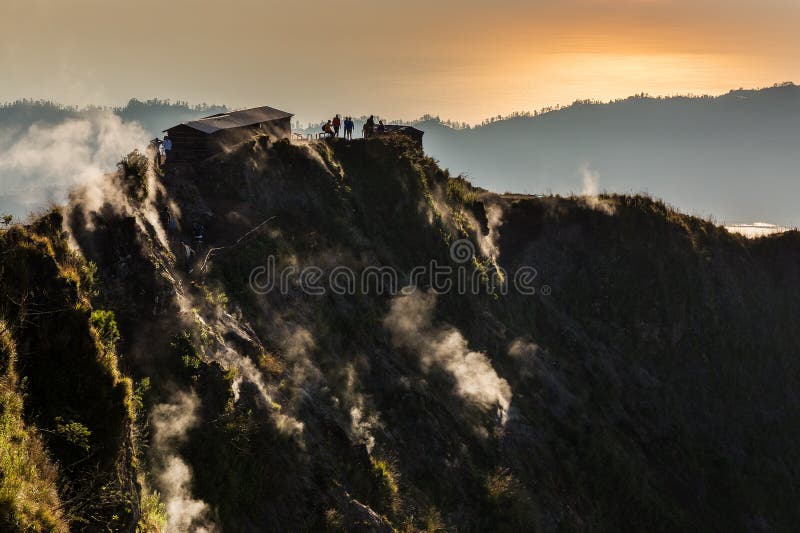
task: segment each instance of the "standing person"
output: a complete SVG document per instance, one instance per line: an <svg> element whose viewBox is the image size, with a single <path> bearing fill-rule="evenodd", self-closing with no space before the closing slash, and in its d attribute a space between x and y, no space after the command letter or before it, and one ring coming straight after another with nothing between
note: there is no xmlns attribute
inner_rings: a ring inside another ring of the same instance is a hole
<svg viewBox="0 0 800 533"><path fill-rule="evenodd" d="M374 115L371 115L367 120L363 127L363 134L364 138L368 138L373 134L375 126Z"/></svg>
<svg viewBox="0 0 800 533"><path fill-rule="evenodd" d="M334 131L334 136L338 138L341 125L341 120L339 114L336 114L334 118L333 119L332 124Z"/></svg>
<svg viewBox="0 0 800 533"><path fill-rule="evenodd" d="M163 146L165 154L165 160L167 161L171 161L171 157L172 141L166 133L165 136L163 140Z"/></svg>
<svg viewBox="0 0 800 533"><path fill-rule="evenodd" d="M382 134L385 133L385 126L383 121L381 120L380 119L377 129L378 134Z"/></svg>
<svg viewBox="0 0 800 533"><path fill-rule="evenodd" d="M154 150L155 154L154 155L154 159L156 167L160 167L162 163L161 152L163 142L157 137L151 141L151 146Z"/></svg>
<svg viewBox="0 0 800 533"><path fill-rule="evenodd" d="M344 122L345 134L345 138L349 140L352 140L352 135L354 127L354 124L352 118L352 117L347 116L349 117L346 117Z"/></svg>

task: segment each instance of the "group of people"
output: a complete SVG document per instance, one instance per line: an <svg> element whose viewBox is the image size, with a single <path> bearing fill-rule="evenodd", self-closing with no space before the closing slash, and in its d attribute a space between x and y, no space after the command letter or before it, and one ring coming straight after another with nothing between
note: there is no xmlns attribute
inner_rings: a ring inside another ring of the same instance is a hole
<svg viewBox="0 0 800 533"><path fill-rule="evenodd" d="M385 126L383 121L379 119L378 126L375 125L375 120L374 115L370 115L370 116L365 123L362 129L363 137L368 138L376 134L383 134L385 131Z"/></svg>
<svg viewBox="0 0 800 533"><path fill-rule="evenodd" d="M161 166L163 160L169 160L169 156L172 148L172 141L166 133L164 139L160 139L157 137L150 142L151 147L155 153L155 161L156 165Z"/></svg>
<svg viewBox="0 0 800 533"><path fill-rule="evenodd" d="M346 116L343 121L338 113L332 120L328 120L322 127L322 131L331 138L338 137L342 126L344 126L344 133L343 138L348 139L352 139L352 136L354 128L354 122L352 117Z"/></svg>
<svg viewBox="0 0 800 533"><path fill-rule="evenodd" d="M341 127L344 126L344 139L352 139L355 124L353 118L349 116L345 117L343 121L338 113L333 119L329 120L321 126L322 132L330 138L338 138ZM362 129L363 136L366 138L376 134L381 134L385 132L385 127L384 123L381 119L376 126L375 122L375 118L372 114L366 121Z"/></svg>

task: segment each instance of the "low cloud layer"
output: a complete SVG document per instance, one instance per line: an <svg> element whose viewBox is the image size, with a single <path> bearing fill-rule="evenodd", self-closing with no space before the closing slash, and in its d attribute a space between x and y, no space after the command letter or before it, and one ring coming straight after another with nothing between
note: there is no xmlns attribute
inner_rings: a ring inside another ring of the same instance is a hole
<svg viewBox="0 0 800 533"><path fill-rule="evenodd" d="M114 170L117 162L134 148L143 149L147 146L148 136L138 123L126 123L109 111L103 112L98 111L85 118L67 120L55 126L35 124L21 135L4 135L0 129L0 175L3 185L3 191L0 195L0 209L18 217L23 217L54 202L60 203L65 201L70 190L80 186L92 186L104 178L107 173Z"/></svg>

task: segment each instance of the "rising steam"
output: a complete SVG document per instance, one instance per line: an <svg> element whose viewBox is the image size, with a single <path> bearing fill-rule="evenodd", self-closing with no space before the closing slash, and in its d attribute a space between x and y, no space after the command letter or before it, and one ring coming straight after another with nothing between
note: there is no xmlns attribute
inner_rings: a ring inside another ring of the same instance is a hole
<svg viewBox="0 0 800 533"><path fill-rule="evenodd" d="M152 448L156 462L155 480L164 497L166 504L168 532L212 532L218 530L210 518L210 509L204 501L193 498L191 492L192 474L191 467L178 455L178 448L187 438L189 430L198 423L197 411L199 406L199 400L194 393L179 392L175 394L170 403L165 403L155 406L150 419L154 431Z"/></svg>
<svg viewBox="0 0 800 533"><path fill-rule="evenodd" d="M351 421L350 430L351 437L356 441L364 444L368 453L372 453L375 443L375 438L373 433L376 428L382 427L379 416L368 409L366 399L364 395L358 391L358 379L355 367L351 364L348 364L345 369L345 381L344 400L349 406L349 413Z"/></svg>
<svg viewBox="0 0 800 533"><path fill-rule="evenodd" d="M484 256L489 257L495 260L499 259L500 251L498 243L499 235L499 229L503 223L503 208L498 204L490 204L486 206L486 214L488 230L488 234L479 241L481 250Z"/></svg>
<svg viewBox="0 0 800 533"><path fill-rule="evenodd" d="M456 381L456 392L462 397L473 402L485 409L498 408L501 424L506 422L512 395L511 388L506 380L497 375L486 354L469 350L467 341L459 331L452 327L433 327L432 317L436 302L436 294L415 291L410 294L399 296L392 301L390 312L384 320L384 325L391 333L393 342L396 346L409 349L419 355L423 369L428 370L437 365L449 371Z"/></svg>
<svg viewBox="0 0 800 533"><path fill-rule="evenodd" d="M70 190L78 186L92 186L98 184L123 156L135 148L143 149L147 144L148 136L138 123L125 123L116 115L109 111L93 113L86 118L67 120L55 126L33 125L18 138L0 135L0 159L0 173L3 177L5 209L11 210L17 216L24 216L29 212L46 206L53 202L60 203L65 201Z"/></svg>
<svg viewBox="0 0 800 533"><path fill-rule="evenodd" d="M583 164L580 169L583 181L583 187L581 195L582 202L588 207L595 210L600 211L608 215L613 215L615 212L615 208L612 202L599 196L599 173L591 169L588 164Z"/></svg>

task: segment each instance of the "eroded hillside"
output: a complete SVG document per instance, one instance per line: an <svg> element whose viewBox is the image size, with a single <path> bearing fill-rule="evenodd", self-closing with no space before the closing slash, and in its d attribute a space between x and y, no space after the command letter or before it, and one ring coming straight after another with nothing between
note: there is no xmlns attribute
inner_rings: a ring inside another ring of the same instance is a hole
<svg viewBox="0 0 800 533"><path fill-rule="evenodd" d="M25 481L45 487L26 509L8 495L9 477L0 479L2 520L15 527L142 530L313 531L731 530L786 530L797 522L798 334L792 324L798 305L800 244L796 232L751 242L643 197L564 198L493 195L451 176L412 145L393 139L294 145L261 137L196 166L172 166L153 174L134 154L101 187L77 193L62 215L53 214L28 227L4 231L2 265L4 340L3 422L22 432L12 445L36 464ZM197 253L186 261L183 240ZM449 269L439 277L427 275L438 267Z"/></svg>

